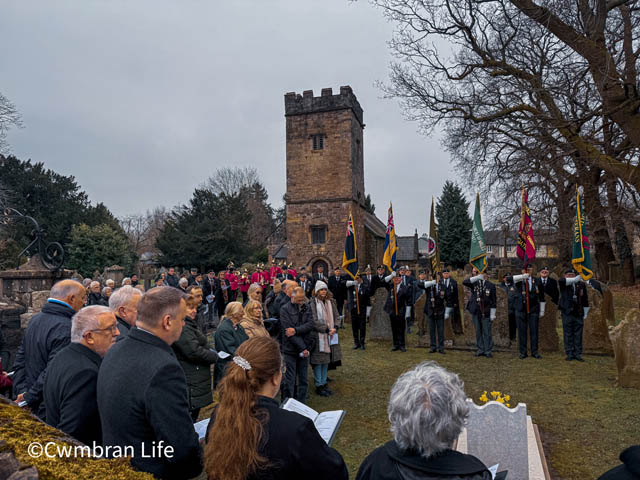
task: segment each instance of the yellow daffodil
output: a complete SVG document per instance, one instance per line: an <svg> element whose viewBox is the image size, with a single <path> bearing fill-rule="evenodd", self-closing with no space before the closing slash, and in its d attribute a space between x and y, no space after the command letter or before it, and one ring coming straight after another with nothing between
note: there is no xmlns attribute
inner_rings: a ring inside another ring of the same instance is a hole
<svg viewBox="0 0 640 480"><path fill-rule="evenodd" d="M510 396L509 395L505 395L504 398L507 402L510 400Z"/></svg>
<svg viewBox="0 0 640 480"><path fill-rule="evenodd" d="M492 390L491 395L493 398L497 398L500 394L501 393L497 391L493 391Z"/></svg>
<svg viewBox="0 0 640 480"><path fill-rule="evenodd" d="M498 402L504 404L505 402L505 400L501 397L499 397L495 400Z"/></svg>
<svg viewBox="0 0 640 480"><path fill-rule="evenodd" d="M508 403L505 404L507 405L505 406L510 407L510 404Z"/></svg>
<svg viewBox="0 0 640 480"><path fill-rule="evenodd" d="M486 392L482 394L479 399L481 400L479 401L486 402L484 403L488 402L488 398L486 394Z"/></svg>

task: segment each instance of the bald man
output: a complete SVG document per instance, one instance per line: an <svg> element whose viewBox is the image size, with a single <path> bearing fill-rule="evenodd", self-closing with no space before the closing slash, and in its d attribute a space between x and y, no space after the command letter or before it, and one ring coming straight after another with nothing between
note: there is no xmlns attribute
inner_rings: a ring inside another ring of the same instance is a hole
<svg viewBox="0 0 640 480"><path fill-rule="evenodd" d="M45 421L45 406L43 400L43 390L47 367L49 363L56 353L69 344L71 335L71 320L74 314L82 308L87 299L87 292L82 284L73 280L61 280L51 288L50 296L40 312L31 319L26 330L14 364L14 391L18 394L16 398L17 403L30 409Z"/></svg>

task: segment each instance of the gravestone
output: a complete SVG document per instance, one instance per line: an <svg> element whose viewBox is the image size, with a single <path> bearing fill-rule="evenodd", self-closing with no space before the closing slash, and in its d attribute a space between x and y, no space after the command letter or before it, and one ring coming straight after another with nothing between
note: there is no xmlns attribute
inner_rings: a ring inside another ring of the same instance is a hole
<svg viewBox="0 0 640 480"><path fill-rule="evenodd" d="M550 297L545 294L546 303L545 306L545 314L539 318L539 349L543 352L557 352L559 349L559 339L557 330L558 320L558 306L552 302Z"/></svg>
<svg viewBox="0 0 640 480"><path fill-rule="evenodd" d="M372 308L370 316L370 332L369 336L371 340L392 340L392 334L389 316L384 310L384 305L386 301L388 293L387 290L383 288L379 288L371 298Z"/></svg>
<svg viewBox="0 0 640 480"><path fill-rule="evenodd" d="M615 317L613 307L613 298L611 292L605 284L599 284L602 290L602 294L590 285L587 285L588 298L590 309L584 322L583 339L583 353L591 353L613 355L613 347L609 338L608 325L615 325Z"/></svg>
<svg viewBox="0 0 640 480"><path fill-rule="evenodd" d="M114 281L116 288L120 287L124 278L124 268L118 265L114 265L106 268L103 275L104 281L110 279Z"/></svg>
<svg viewBox="0 0 640 480"><path fill-rule="evenodd" d="M429 346L429 341L428 318L424 312L424 308L426 300L426 293L424 293L424 290L420 290L421 294L419 298L416 301L413 308L414 312L415 322L416 326L419 325L422 320L424 320L424 334L420 336L420 332L418 328L418 342L416 346L421 348L425 348Z"/></svg>
<svg viewBox="0 0 640 480"><path fill-rule="evenodd" d="M609 331L609 336L613 346L617 370L617 382L619 386L630 388L640 388L640 310L636 309L628 311L621 323L615 327L611 327Z"/></svg>
<svg viewBox="0 0 640 480"><path fill-rule="evenodd" d="M514 408L508 408L503 404L493 401L478 407L472 400L468 399L470 409L466 429L466 441L467 453L475 456L479 459L488 467L499 463L499 471L508 470L508 478L521 480L529 478L529 453L526 405L521 403Z"/></svg>

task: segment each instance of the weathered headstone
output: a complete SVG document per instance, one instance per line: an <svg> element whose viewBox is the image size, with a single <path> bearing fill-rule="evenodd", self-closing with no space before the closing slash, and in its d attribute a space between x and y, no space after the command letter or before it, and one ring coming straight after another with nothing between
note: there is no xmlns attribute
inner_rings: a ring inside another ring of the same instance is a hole
<svg viewBox="0 0 640 480"><path fill-rule="evenodd" d="M588 353L613 354L613 347L609 338L608 330L608 326L615 323L612 294L606 285L600 284L602 290L602 294L590 285L587 286L588 297L590 309L584 322L583 339L583 352Z"/></svg>
<svg viewBox="0 0 640 480"><path fill-rule="evenodd" d="M103 275L104 281L110 279L114 281L116 287L120 287L124 276L124 268L118 265L114 265L106 268Z"/></svg>
<svg viewBox="0 0 640 480"><path fill-rule="evenodd" d="M387 290L383 288L379 288L371 299L372 303L372 308L370 316L370 332L369 336L371 340L392 340L392 334L389 316L384 310L384 306L387 296Z"/></svg>
<svg viewBox="0 0 640 480"><path fill-rule="evenodd" d="M424 330L423 334L418 330L418 342L416 346L421 348L425 348L429 346L429 340L428 319L424 312L424 308L426 300L426 294L422 293L420 297L416 301L413 308L416 326L423 320L423 314L424 316Z"/></svg>
<svg viewBox="0 0 640 480"><path fill-rule="evenodd" d="M626 313L624 320L620 324L615 327L610 328L609 334L613 347L615 356L617 371L617 381L620 386L630 388L640 388L640 310L633 309Z"/></svg>
<svg viewBox="0 0 640 480"><path fill-rule="evenodd" d="M488 467L499 463L499 471L508 470L508 478L521 480L529 478L529 452L528 445L526 405L522 403L511 409L500 403L491 401L484 405L478 406L469 399L470 409L466 429L466 439L467 453L476 456Z"/></svg>
<svg viewBox="0 0 640 480"><path fill-rule="evenodd" d="M545 295L545 314L539 318L539 349L543 352L557 352L559 349L559 341L557 329L558 321L558 310L557 305L553 303L548 295Z"/></svg>

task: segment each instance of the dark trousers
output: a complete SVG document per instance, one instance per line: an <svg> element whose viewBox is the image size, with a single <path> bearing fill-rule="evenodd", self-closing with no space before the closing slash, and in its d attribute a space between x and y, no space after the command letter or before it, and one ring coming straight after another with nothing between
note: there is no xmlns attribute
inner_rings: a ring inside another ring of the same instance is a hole
<svg viewBox="0 0 640 480"><path fill-rule="evenodd" d="M526 314L525 312L518 312L517 315L519 350L520 354L527 355L527 332L529 333L530 341L530 350L532 355L538 354L538 334L539 314L533 313Z"/></svg>
<svg viewBox="0 0 640 480"><path fill-rule="evenodd" d="M360 314L357 313L357 310L352 310L351 315L352 329L354 341L354 345L359 346L365 345L366 327L366 307L362 306L360 309Z"/></svg>
<svg viewBox="0 0 640 480"><path fill-rule="evenodd" d="M564 339L565 352L568 357L576 357L582 355L582 341L584 322L583 316L578 315L570 315L562 314L563 335Z"/></svg>
<svg viewBox="0 0 640 480"><path fill-rule="evenodd" d="M474 314L472 317L476 335L476 339L477 353L485 355L492 352L493 345L491 328L492 330L492 322L489 317L482 317L484 316Z"/></svg>
<svg viewBox="0 0 640 480"><path fill-rule="evenodd" d="M248 297L248 292L243 291L241 292L242 296L243 305L247 303Z"/></svg>
<svg viewBox="0 0 640 480"><path fill-rule="evenodd" d="M336 297L336 304L339 315L342 316L343 314L344 307L345 303L345 299L343 298Z"/></svg>
<svg viewBox="0 0 640 480"><path fill-rule="evenodd" d="M406 323L404 315L404 311L403 308L399 315L390 315L393 343L394 347L405 347L405 337Z"/></svg>
<svg viewBox="0 0 640 480"><path fill-rule="evenodd" d="M435 352L437 348L440 352L444 351L444 313L429 316L429 324L430 346L430 351Z"/></svg>
<svg viewBox="0 0 640 480"><path fill-rule="evenodd" d="M509 337L511 341L512 341L516 339L517 329L517 324L516 315L514 311L510 311L508 315L509 327Z"/></svg>
<svg viewBox="0 0 640 480"><path fill-rule="evenodd" d="M302 357L292 354L285 354L284 358L286 370L282 384L282 399L293 398L305 404L308 388L308 375L309 357ZM296 383L297 378L297 390L294 397L294 391Z"/></svg>

